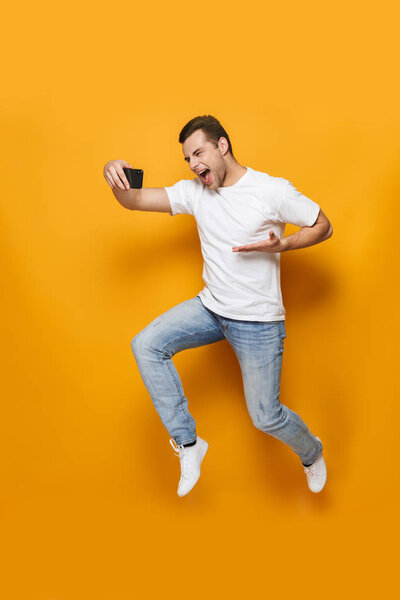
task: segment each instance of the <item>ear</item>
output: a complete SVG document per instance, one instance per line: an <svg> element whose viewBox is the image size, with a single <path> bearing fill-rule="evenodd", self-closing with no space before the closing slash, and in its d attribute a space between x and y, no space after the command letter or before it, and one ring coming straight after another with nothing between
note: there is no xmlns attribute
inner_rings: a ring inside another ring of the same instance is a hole
<svg viewBox="0 0 400 600"><path fill-rule="evenodd" d="M229 148L228 142L225 137L220 137L218 142L218 146L222 155L225 156L226 153L228 152Z"/></svg>

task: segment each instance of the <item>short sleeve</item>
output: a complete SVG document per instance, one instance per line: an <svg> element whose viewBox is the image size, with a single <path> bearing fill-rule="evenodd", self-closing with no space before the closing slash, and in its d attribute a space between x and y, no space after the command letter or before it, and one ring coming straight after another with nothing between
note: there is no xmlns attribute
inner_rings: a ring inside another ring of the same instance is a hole
<svg viewBox="0 0 400 600"><path fill-rule="evenodd" d="M285 223L290 223L300 227L313 225L317 219L320 209L319 205L315 202L297 190L290 181L284 179L279 196L278 213L278 221Z"/></svg>
<svg viewBox="0 0 400 600"><path fill-rule="evenodd" d="M181 180L171 186L165 188L169 198L171 207L170 217L180 213L183 214L190 214L194 215L195 205L198 193L198 185L196 179L192 180Z"/></svg>

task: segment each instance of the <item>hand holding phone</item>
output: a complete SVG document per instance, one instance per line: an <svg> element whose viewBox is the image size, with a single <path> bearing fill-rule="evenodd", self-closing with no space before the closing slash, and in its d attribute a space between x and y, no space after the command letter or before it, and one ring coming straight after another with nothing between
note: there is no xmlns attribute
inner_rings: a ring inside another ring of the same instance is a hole
<svg viewBox="0 0 400 600"><path fill-rule="evenodd" d="M139 169L134 169L131 164L123 160L112 160L107 162L103 169L103 173L105 178L112 189L118 188L122 190L129 190L130 188L134 188L138 189L142 187L143 175L143 170Z"/></svg>

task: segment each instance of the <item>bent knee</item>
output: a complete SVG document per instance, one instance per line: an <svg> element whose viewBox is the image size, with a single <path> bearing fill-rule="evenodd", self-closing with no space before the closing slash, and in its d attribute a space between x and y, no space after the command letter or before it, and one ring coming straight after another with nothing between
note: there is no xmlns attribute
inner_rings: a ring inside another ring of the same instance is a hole
<svg viewBox="0 0 400 600"><path fill-rule="evenodd" d="M251 415L252 421L255 427L260 430L265 432L274 431L275 429L280 427L285 420L286 416L283 410L283 407L281 407L276 410L272 411L263 411L261 410L256 412Z"/></svg>
<svg viewBox="0 0 400 600"><path fill-rule="evenodd" d="M144 347L144 339L143 341L144 335L143 337L144 330L142 330L142 331L135 335L131 341L131 343L130 343L133 354L136 356L141 353L141 352Z"/></svg>
<svg viewBox="0 0 400 600"><path fill-rule="evenodd" d="M160 352L162 347L162 340L152 326L148 326L133 337L131 344L131 348L133 353L136 357L145 353L149 353Z"/></svg>

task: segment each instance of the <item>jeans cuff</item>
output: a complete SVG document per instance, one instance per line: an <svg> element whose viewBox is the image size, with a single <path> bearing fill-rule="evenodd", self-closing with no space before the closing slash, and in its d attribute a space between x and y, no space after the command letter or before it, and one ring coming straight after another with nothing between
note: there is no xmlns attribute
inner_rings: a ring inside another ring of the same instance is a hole
<svg viewBox="0 0 400 600"><path fill-rule="evenodd" d="M315 463L318 458L320 457L323 452L323 447L321 442L318 442L321 444L321 448L314 460L309 464L307 464L307 465L302 462L302 464L304 467L308 467Z"/></svg>
<svg viewBox="0 0 400 600"><path fill-rule="evenodd" d="M195 439L187 440L179 443L177 442L176 441L177 445L181 445L190 444L197 441L197 437Z"/></svg>

